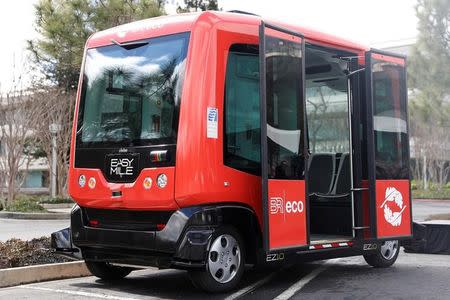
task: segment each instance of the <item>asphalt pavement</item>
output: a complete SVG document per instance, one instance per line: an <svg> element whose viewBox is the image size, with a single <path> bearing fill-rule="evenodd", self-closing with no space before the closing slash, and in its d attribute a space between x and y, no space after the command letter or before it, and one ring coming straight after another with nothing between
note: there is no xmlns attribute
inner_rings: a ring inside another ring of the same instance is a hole
<svg viewBox="0 0 450 300"><path fill-rule="evenodd" d="M272 271L256 271L252 269L247 270L240 286L234 291L228 294L216 295L205 294L197 289L191 284L185 271L148 269L134 272L123 280L109 283L93 277L88 277L32 284L0 289L0 299L114 299L118 300L141 299L228 299L254 299L258 300L273 299L283 300L288 299L450 299L450 256L439 255L409 254L401 252L395 266L383 269L369 267L361 257L343 258L304 264L291 265L281 269Z"/></svg>
<svg viewBox="0 0 450 300"><path fill-rule="evenodd" d="M51 233L67 227L70 225L70 220L31 220L9 219L0 219L0 241L5 241L12 238L18 238L24 240L30 240L34 238L38 238L44 236L50 236Z"/></svg>
<svg viewBox="0 0 450 300"><path fill-rule="evenodd" d="M440 214L450 214L450 200L431 200L415 199L412 206L413 212L413 217L414 221L423 221L430 216Z"/></svg>

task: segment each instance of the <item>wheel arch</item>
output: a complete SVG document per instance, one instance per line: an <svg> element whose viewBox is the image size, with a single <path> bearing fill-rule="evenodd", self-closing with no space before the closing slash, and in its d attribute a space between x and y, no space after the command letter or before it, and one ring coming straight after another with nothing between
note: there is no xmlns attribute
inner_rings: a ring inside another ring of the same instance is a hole
<svg viewBox="0 0 450 300"><path fill-rule="evenodd" d="M259 249L262 249L262 234L258 219L254 211L248 207L242 206L226 206L221 208L222 214L223 219L220 225L229 225L234 227L242 236L244 242L245 252L245 258L246 262L251 263L256 263L257 255Z"/></svg>
<svg viewBox="0 0 450 300"><path fill-rule="evenodd" d="M241 234L244 245L245 260L249 263L257 263L258 251L262 246L262 234L256 213L251 208L241 204L219 204L193 208L189 208L189 220L181 237L177 252L174 257L187 261L197 261L205 259L205 254L209 249L211 242L211 236L218 227L223 226L232 226Z"/></svg>

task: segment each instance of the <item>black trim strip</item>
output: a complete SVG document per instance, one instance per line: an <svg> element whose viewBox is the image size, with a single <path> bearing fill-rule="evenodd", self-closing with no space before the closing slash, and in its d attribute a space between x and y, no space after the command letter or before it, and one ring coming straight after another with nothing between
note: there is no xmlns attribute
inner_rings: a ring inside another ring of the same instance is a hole
<svg viewBox="0 0 450 300"><path fill-rule="evenodd" d="M284 27L272 24L267 22L261 21L260 29L261 27L261 26L277 31L279 31L287 34L296 36L301 38L302 40L303 45L304 43L304 35L301 33L293 31ZM261 34L261 31L260 32Z"/></svg>
<svg viewBox="0 0 450 300"><path fill-rule="evenodd" d="M401 58L405 59L405 63L406 61L407 56L402 54L390 52L389 51L381 50L373 48L371 48L370 51L371 53L375 53L387 56L398 57L396 58Z"/></svg>
<svg viewBox="0 0 450 300"><path fill-rule="evenodd" d="M373 105L372 92L373 88L372 71L372 61L371 56L372 52L370 51L365 53L366 73L366 129L367 151L367 164L368 172L369 194L369 204L370 212L369 210L370 220L370 229L372 238L377 238L377 221L376 198L376 187L375 182L376 178L375 159L374 131L373 122L373 112L374 110Z"/></svg>
<svg viewBox="0 0 450 300"><path fill-rule="evenodd" d="M266 92L266 75L265 52L265 24L262 20L259 29L259 43L260 75L260 117L261 139L261 178L262 194L263 226L263 245L266 253L270 252L269 241L269 228L268 205L268 165L267 158L268 154L267 143L267 113L266 109L267 105Z"/></svg>

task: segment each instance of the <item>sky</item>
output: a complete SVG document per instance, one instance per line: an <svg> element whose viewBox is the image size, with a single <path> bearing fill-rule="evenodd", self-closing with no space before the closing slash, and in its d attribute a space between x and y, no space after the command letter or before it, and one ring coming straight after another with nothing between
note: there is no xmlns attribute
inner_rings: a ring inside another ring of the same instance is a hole
<svg viewBox="0 0 450 300"><path fill-rule="evenodd" d="M33 4L37 2L36 0L16 0L12 1L0 1L0 34L2 41L0 48L0 92L5 92L12 89L14 79L17 84L26 85L26 79L19 80L19 76L25 72L27 63L26 54L24 50L26 46L26 40L36 38L37 35L33 28L34 16L34 8Z"/></svg>
<svg viewBox="0 0 450 300"><path fill-rule="evenodd" d="M416 0L277 0L219 0L219 7L225 11L232 10L240 10L254 13L262 16L308 27L332 34L364 44L379 48L409 43L414 40L417 33L414 7ZM14 81L26 84L26 79L19 80L19 74L26 73L27 55L24 49L26 45L26 40L37 38L37 33L33 30L34 14L34 4L37 0L0 1L0 33L3 42L0 48L0 93L11 89ZM168 13L174 13L178 0L169 0L166 9Z"/></svg>

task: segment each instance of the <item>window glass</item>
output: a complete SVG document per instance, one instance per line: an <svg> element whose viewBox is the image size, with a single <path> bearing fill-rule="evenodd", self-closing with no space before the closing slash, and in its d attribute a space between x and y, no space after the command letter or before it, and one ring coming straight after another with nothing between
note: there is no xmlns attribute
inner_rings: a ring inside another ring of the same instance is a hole
<svg viewBox="0 0 450 300"><path fill-rule="evenodd" d="M408 163L407 142L408 144L406 109L404 71L403 67L395 64L378 60L374 60L372 67L373 75L373 83L374 115L373 119L374 127L376 175L377 179L403 179L408 178Z"/></svg>
<svg viewBox="0 0 450 300"><path fill-rule="evenodd" d="M22 185L23 188L39 188L43 187L43 172L41 171L29 171L26 175L25 179Z"/></svg>
<svg viewBox="0 0 450 300"><path fill-rule="evenodd" d="M305 69L306 79L306 104L308 127L309 148L311 153L308 163L308 188L310 193L327 194L331 195L348 193L351 188L350 151L350 136L348 108L349 104L348 79L347 75L348 69L348 60L342 58L353 55L338 50L311 45L306 45L306 65ZM316 197L312 198L314 202Z"/></svg>
<svg viewBox="0 0 450 300"><path fill-rule="evenodd" d="M266 36L266 51L265 55L266 63L266 85L267 121L268 171L269 179L302 179L304 176L304 159L302 155L302 151L304 143L303 136L304 119L303 121L302 85L301 44L287 41L269 36Z"/></svg>
<svg viewBox="0 0 450 300"><path fill-rule="evenodd" d="M259 61L257 49L252 49L243 45L234 45L228 54L225 89L225 120L224 163L229 166L249 173L256 174L260 174L260 119L259 78Z"/></svg>
<svg viewBox="0 0 450 300"><path fill-rule="evenodd" d="M327 84L327 82L316 83L311 80L307 80L306 90L309 142L311 153L349 153L349 135L348 112L348 97L346 88L347 84L347 77L340 77L333 81L337 86ZM343 90L336 88L336 86L344 87Z"/></svg>
<svg viewBox="0 0 450 300"><path fill-rule="evenodd" d="M78 143L82 146L103 146L112 145L127 146L165 143L170 144L175 143L178 123L178 114L189 33L183 33L146 40L122 45L112 45L87 50L78 124Z"/></svg>

